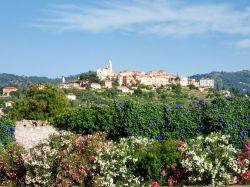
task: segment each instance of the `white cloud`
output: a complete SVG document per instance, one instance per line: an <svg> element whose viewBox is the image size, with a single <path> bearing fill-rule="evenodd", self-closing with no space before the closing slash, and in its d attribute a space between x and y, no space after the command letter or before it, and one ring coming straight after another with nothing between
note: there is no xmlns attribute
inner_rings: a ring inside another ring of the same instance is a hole
<svg viewBox="0 0 250 187"><path fill-rule="evenodd" d="M242 39L244 40L240 40L235 43L236 46L240 48L250 48L250 39Z"/></svg>
<svg viewBox="0 0 250 187"><path fill-rule="evenodd" d="M131 4L114 3L115 1L106 1L103 5L99 4L94 6L90 6L84 7L71 4L67 5L62 5L56 6L48 10L44 11L43 19L37 22L34 26L44 29L50 29L61 32L72 31L103 32L105 31L122 30L138 33L156 34L158 35L175 37L211 33L220 33L234 35L250 35L250 8L247 8L239 10L227 4L183 5L167 0L156 0L152 1L148 0L134 0Z"/></svg>

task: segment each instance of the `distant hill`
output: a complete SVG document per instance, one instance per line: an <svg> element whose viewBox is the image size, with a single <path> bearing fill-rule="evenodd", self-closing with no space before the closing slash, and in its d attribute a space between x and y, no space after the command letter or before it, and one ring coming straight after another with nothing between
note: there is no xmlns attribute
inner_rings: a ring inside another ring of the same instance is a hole
<svg viewBox="0 0 250 187"><path fill-rule="evenodd" d="M194 78L198 80L205 77L214 79L215 81L215 88L219 88L220 89L224 88L227 89L234 88L238 89L242 92L250 92L250 71L248 70L241 70L243 71L231 72L213 72L206 74L199 74L191 76L191 78Z"/></svg>
<svg viewBox="0 0 250 187"><path fill-rule="evenodd" d="M53 78L34 76L22 76L11 74L4 73L0 73L0 87L12 85L16 85L20 87L25 87L30 84L33 83L47 83L56 84L60 82L61 82L61 78ZM96 73L90 71L85 73L74 75L72 75L65 77L65 80L68 81L76 79L82 75L89 74L90 72L92 73Z"/></svg>
<svg viewBox="0 0 250 187"><path fill-rule="evenodd" d="M21 87L24 87L31 83L35 83L46 82L54 84L60 81L58 80L60 79L51 79L46 77L30 76L21 76L12 74L2 73L0 75L0 86L13 85L17 85Z"/></svg>

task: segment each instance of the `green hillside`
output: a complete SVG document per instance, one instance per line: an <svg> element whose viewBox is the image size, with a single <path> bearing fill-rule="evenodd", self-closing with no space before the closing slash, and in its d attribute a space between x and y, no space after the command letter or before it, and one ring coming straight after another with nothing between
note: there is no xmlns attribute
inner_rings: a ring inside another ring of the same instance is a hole
<svg viewBox="0 0 250 187"><path fill-rule="evenodd" d="M12 74L2 73L0 75L0 86L13 85L17 85L21 87L24 87L31 83L36 83L45 82L55 84L55 83L59 82L59 79L51 79L46 77L30 76L21 76Z"/></svg>
<svg viewBox="0 0 250 187"><path fill-rule="evenodd" d="M61 78L52 78L36 76L22 76L11 74L4 73L0 73L0 87L11 85L15 85L21 87L25 87L29 84L34 83L47 83L56 84L60 82L61 80ZM66 76L65 79L67 81L78 79L76 78L80 77L85 78L89 78L90 75L96 74L96 72L92 71L88 71L88 72L80 74Z"/></svg>
<svg viewBox="0 0 250 187"><path fill-rule="evenodd" d="M243 71L231 72L213 72L206 74L199 74L191 76L191 77L199 80L200 79L204 77L206 77L211 78L215 80L215 88L221 89L223 88L227 89L234 88L238 89L242 92L250 92L250 71L248 70L241 70Z"/></svg>

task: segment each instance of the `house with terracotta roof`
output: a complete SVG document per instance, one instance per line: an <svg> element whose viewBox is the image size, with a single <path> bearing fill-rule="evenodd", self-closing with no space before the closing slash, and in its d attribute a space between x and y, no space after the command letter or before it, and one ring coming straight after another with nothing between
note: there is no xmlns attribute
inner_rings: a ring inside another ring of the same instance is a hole
<svg viewBox="0 0 250 187"><path fill-rule="evenodd" d="M69 100L72 101L76 100L76 95L72 93L69 93L66 95Z"/></svg>
<svg viewBox="0 0 250 187"><path fill-rule="evenodd" d="M11 96L9 95L13 92L16 92L18 89L16 87L12 87L10 86L8 87L4 87L2 90L4 96Z"/></svg>

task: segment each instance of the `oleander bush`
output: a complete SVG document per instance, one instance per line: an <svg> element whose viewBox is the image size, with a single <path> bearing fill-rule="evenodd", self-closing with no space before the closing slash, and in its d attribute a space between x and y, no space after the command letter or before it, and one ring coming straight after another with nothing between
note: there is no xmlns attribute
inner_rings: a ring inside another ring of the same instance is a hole
<svg viewBox="0 0 250 187"><path fill-rule="evenodd" d="M243 149L242 151L241 149L241 152L238 157L237 162L238 167L240 167L243 172L238 176L238 182L242 184L250 184L250 141L248 140L245 145Z"/></svg>
<svg viewBox="0 0 250 187"><path fill-rule="evenodd" d="M96 170L97 175L95 179L96 186L111 187L121 186L138 187L144 186L148 183L151 181L145 181L141 174L141 171L137 170L138 160L135 155L138 149L145 149L148 145L152 143L152 141L146 138L137 137L137 140L134 136L129 138L123 138L117 143L110 140L107 146L97 157L93 166Z"/></svg>
<svg viewBox="0 0 250 187"><path fill-rule="evenodd" d="M183 156L181 163L188 178L189 184L210 185L215 186L235 184L237 183L237 176L241 174L242 170L237 163L237 150L230 144L228 142L229 137L225 135L221 135L220 133L212 133L207 136L199 136L195 139L190 140L189 143L185 144L182 148Z"/></svg>
<svg viewBox="0 0 250 187"><path fill-rule="evenodd" d="M15 129L15 125L12 120L11 120L7 118L0 118L0 144L5 145L3 146L7 146L10 143L14 141L16 141L14 134Z"/></svg>
<svg viewBox="0 0 250 187"><path fill-rule="evenodd" d="M229 136L218 133L213 132L207 135L201 135L187 142L172 140L157 140L139 136L137 137L132 136L115 141L106 139L106 133L101 132L90 135L81 135L63 131L56 135L53 135L47 140L27 151L16 143L10 143L6 146L0 145L0 186L77 186L100 187L133 186L137 187L146 186L158 187L163 186L190 185L210 185L215 186L235 184L249 184L250 174L250 144L248 140L243 149L236 149L229 142Z"/></svg>
<svg viewBox="0 0 250 187"><path fill-rule="evenodd" d="M0 145L0 186L20 186L24 184L25 175L26 169L24 165L23 154L25 154L25 151L23 147L15 143L10 143L9 145L5 147L1 144Z"/></svg>
<svg viewBox="0 0 250 187"><path fill-rule="evenodd" d="M94 170L92 168L96 155L100 150L104 148L105 142L105 133L98 133L96 134L83 136L67 132L63 132L58 135L52 135L49 140L33 148L30 152L30 154L27 160L27 166L26 185L29 186L95 186L92 182L93 175L95 177Z"/></svg>

